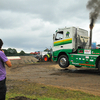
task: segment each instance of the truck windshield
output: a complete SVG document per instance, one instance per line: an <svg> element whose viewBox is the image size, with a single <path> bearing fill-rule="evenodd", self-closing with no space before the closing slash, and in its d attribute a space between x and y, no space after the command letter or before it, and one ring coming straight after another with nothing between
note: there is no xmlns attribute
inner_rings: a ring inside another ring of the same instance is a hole
<svg viewBox="0 0 100 100"><path fill-rule="evenodd" d="M59 40L63 39L63 31L58 32L56 33L56 37L55 40Z"/></svg>

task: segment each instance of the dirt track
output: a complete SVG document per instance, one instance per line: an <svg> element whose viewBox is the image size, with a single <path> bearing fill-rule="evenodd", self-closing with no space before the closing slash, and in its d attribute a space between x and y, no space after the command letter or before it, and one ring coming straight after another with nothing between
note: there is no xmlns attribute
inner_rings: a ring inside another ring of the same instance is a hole
<svg viewBox="0 0 100 100"><path fill-rule="evenodd" d="M79 90L87 92L92 94L99 95L100 97L100 74L99 74L97 69L88 69L84 68L78 69L80 68L75 68L74 66L70 66L66 69L63 69L58 66L58 64L50 62L39 62L39 63L28 65L22 65L18 67L7 68L7 78L12 79L10 80L15 80L17 79L22 80L26 80L28 81L40 83L48 85L52 85L65 88Z"/></svg>

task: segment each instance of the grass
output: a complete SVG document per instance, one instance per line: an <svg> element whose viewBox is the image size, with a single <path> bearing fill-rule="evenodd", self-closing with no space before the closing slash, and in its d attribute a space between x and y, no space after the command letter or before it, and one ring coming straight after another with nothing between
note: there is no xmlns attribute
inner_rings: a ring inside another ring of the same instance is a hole
<svg viewBox="0 0 100 100"><path fill-rule="evenodd" d="M35 99L37 98L39 100L100 100L100 97L98 96L96 96L79 91L71 90L70 90L58 87L53 86L49 86L45 85L32 82L28 82L27 80L7 80L7 83L8 91L6 96L6 100L10 99L8 98L13 98L17 96L23 96L31 99Z"/></svg>

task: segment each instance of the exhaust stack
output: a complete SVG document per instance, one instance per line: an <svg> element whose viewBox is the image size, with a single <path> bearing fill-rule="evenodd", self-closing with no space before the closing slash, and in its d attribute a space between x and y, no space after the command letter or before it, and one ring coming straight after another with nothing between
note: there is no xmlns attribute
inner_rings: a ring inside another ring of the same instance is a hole
<svg viewBox="0 0 100 100"><path fill-rule="evenodd" d="M91 49L92 41L92 31L94 24L93 26L94 22L94 19L92 17L90 25L90 33L89 46L90 50Z"/></svg>

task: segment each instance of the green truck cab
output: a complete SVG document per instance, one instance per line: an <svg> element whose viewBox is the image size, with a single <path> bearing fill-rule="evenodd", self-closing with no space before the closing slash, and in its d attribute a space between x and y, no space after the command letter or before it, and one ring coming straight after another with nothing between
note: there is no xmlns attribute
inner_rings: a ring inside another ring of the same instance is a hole
<svg viewBox="0 0 100 100"><path fill-rule="evenodd" d="M53 61L54 61L58 62L59 66L63 68L65 68L69 66L69 65L73 65L77 67L83 67L94 68L98 68L100 72L100 49L90 49L89 43L90 37L88 37L88 31L80 28L73 27L65 28L67 27L60 29L56 30L56 34L53 35L53 50L52 57Z"/></svg>

